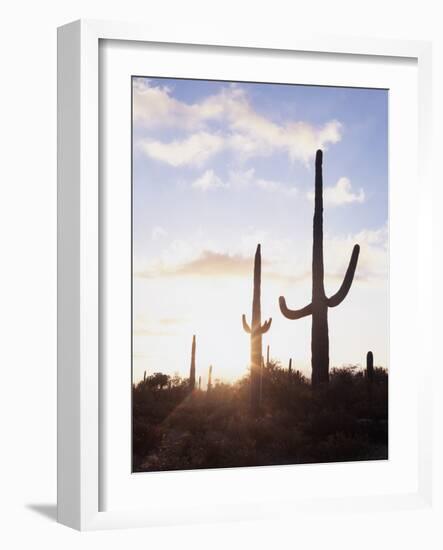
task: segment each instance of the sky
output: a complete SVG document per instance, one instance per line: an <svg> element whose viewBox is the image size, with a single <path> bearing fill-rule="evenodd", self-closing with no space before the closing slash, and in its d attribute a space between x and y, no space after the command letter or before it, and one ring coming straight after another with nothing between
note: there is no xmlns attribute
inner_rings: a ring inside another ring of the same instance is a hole
<svg viewBox="0 0 443 550"><path fill-rule="evenodd" d="M263 339L263 348L270 344L270 355L286 367L291 357L295 368L310 376L311 317L294 321L284 318L279 310L278 297L284 295L289 308L298 309L311 301L312 230L315 151L323 149L325 289L330 296L340 287L354 244L360 244L361 251L354 281L346 300L329 312L330 366L363 365L368 349L373 351L375 365L388 366L388 92L384 90L295 85L133 77L133 377L135 381L155 372L188 376L193 333L197 339L196 368L205 385L209 364L213 365L213 378L231 382L248 373L250 340L242 328L242 313L251 321L253 260L257 244L262 244L262 319L273 317L272 327Z"/></svg>

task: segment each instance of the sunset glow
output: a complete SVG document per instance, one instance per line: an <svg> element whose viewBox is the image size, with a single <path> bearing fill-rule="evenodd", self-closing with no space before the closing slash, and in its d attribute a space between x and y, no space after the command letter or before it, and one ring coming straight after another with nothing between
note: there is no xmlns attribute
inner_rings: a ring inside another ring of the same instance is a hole
<svg viewBox="0 0 443 550"><path fill-rule="evenodd" d="M206 385L208 366L213 364L215 379L232 381L248 373L250 342L242 327L241 316L251 317L253 263L256 246L261 243L262 265L261 298L262 319L273 317L272 328L263 336L263 348L270 344L271 356L286 366L291 357L293 368L310 375L311 317L292 322L281 316L277 297L285 295L289 307L300 308L311 300L312 228L315 150L324 149L324 242L326 291L331 294L340 287L354 243L360 243L361 252L353 286L340 308L330 309L330 366L364 364L369 342L377 365L388 367L388 332L387 91L270 84L231 83L169 79L133 78L133 379L140 380L145 371L188 376L193 333L197 340L196 373Z"/></svg>

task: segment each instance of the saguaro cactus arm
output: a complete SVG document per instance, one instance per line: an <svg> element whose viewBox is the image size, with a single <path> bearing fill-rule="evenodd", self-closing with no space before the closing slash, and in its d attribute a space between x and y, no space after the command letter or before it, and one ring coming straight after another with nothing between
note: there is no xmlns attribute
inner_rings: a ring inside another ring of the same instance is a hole
<svg viewBox="0 0 443 550"><path fill-rule="evenodd" d="M292 320L296 320L312 314L312 303L298 310L292 310L287 307L285 299L282 295L279 298L279 304L281 312L285 317Z"/></svg>
<svg viewBox="0 0 443 550"><path fill-rule="evenodd" d="M337 293L332 296L328 299L328 307L334 307L340 304L344 300L348 293L352 284L358 260L360 250L360 246L356 244L353 249L351 257L344 279L340 288Z"/></svg>
<svg viewBox="0 0 443 550"><path fill-rule="evenodd" d="M267 332L270 328L272 323L272 318L269 318L267 322L266 320L263 324L259 329L261 334L263 334Z"/></svg>
<svg viewBox="0 0 443 550"><path fill-rule="evenodd" d="M251 333L251 329L246 320L246 317L244 313L242 316L242 320L243 328L249 335Z"/></svg>

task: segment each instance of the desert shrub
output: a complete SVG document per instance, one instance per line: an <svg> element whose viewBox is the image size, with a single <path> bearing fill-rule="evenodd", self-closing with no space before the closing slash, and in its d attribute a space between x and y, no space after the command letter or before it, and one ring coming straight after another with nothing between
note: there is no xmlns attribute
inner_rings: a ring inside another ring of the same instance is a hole
<svg viewBox="0 0 443 550"><path fill-rule="evenodd" d="M249 379L245 377L232 384L215 381L211 391L190 391L186 380L157 373L133 387L133 443L134 467L136 471L208 468L374 459L387 458L388 428L388 375L385 369L376 368L372 385L358 369L348 366L331 370L330 384L313 392L307 379L297 371L290 373L273 360L263 370L261 415L256 419L251 415L249 405Z"/></svg>

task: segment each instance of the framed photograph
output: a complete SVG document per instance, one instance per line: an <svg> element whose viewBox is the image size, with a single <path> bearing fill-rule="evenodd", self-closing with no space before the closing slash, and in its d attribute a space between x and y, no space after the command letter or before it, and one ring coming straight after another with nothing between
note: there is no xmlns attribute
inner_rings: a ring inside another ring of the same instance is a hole
<svg viewBox="0 0 443 550"><path fill-rule="evenodd" d="M428 43L300 36L266 41L259 38L164 36L137 25L81 20L58 29L58 184L59 239L58 244L58 499L59 521L78 530L278 517L315 510L382 510L431 506L430 366L432 362L431 332L418 321L433 314L429 285L433 253L429 246L432 188L429 174L430 116L430 47Z"/></svg>

